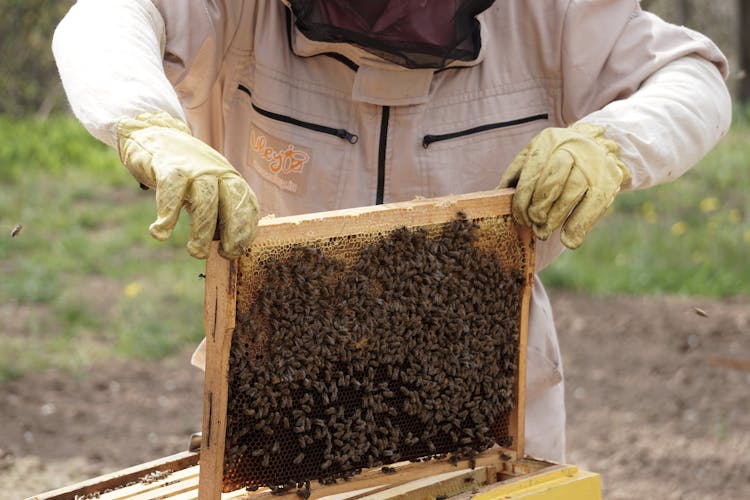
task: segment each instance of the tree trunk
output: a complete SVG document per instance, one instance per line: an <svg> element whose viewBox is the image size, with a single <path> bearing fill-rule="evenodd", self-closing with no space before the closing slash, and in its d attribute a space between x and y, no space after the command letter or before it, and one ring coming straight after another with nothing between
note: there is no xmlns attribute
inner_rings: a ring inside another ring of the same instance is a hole
<svg viewBox="0 0 750 500"><path fill-rule="evenodd" d="M748 78L748 71L750 71L750 28L750 3L745 0L738 0L738 28L739 32L738 43L738 54L739 66L737 86L737 97L740 102L750 102L750 78Z"/></svg>
<svg viewBox="0 0 750 500"><path fill-rule="evenodd" d="M678 7L678 14L679 24L686 26L690 26L692 19L692 13L693 9L690 0L680 0Z"/></svg>

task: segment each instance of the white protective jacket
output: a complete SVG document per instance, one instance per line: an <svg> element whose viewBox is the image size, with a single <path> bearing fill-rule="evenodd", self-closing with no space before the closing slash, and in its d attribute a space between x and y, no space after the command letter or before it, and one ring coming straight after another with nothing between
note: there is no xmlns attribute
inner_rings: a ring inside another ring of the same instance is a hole
<svg viewBox="0 0 750 500"><path fill-rule="evenodd" d="M704 36L641 11L637 0L500 0L480 15L482 48L476 61L456 63L446 70L405 70L352 46L308 41L293 27L287 9L280 0L79 0L57 29L52 47L74 113L94 136L115 147L117 121L144 111L165 110L188 121L195 135L226 155L257 193L263 211L280 216L492 189L516 153L543 128L584 121L605 126L607 136L620 145L621 158L633 175L627 189L641 188L677 178L709 151L730 126L731 106L725 82L728 64L718 48ZM528 351L526 447L529 454L563 462L565 458L562 365L549 301L538 278L533 288ZM558 233L538 247L537 270L541 270L562 250Z"/></svg>

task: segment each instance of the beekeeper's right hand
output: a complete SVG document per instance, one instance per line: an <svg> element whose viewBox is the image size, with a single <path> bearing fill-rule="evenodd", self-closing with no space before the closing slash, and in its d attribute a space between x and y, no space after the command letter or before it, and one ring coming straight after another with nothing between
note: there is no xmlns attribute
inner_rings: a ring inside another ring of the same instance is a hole
<svg viewBox="0 0 750 500"><path fill-rule="evenodd" d="M220 240L219 253L226 258L235 259L242 255L254 237L259 216L259 206L254 193L245 181L223 156L209 146L192 136L186 124L165 112L140 113L133 119L124 119L118 122L117 131L120 160L138 182L156 190L157 220L149 227L152 237L162 241L168 238L177 222L181 208L184 206L191 216L190 238L187 247L191 256L206 259L218 223Z"/></svg>

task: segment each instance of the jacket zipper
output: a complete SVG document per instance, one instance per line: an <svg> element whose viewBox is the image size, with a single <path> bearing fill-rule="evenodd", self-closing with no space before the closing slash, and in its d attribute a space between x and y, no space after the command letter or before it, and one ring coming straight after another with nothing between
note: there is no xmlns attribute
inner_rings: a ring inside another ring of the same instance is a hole
<svg viewBox="0 0 750 500"><path fill-rule="evenodd" d="M452 133L432 135L424 135L422 146L426 149L433 143L448 140L473 134L495 129L504 128L540 120L544 120L549 118L549 115L545 113L508 121L489 124L479 126Z"/></svg>
<svg viewBox="0 0 750 500"><path fill-rule="evenodd" d="M385 169L388 126L390 110L390 106L384 106L382 110L380 132L379 140L378 159L377 187L376 196L376 205L383 204L384 200Z"/></svg>
<svg viewBox="0 0 750 500"><path fill-rule="evenodd" d="M291 124L310 130L335 136L348 141L349 143L354 144L358 142L358 135L352 133L344 129L338 129L304 121L291 117L272 112L262 108L258 107L255 103L251 103L254 110L263 116L275 120ZM238 89L252 97L252 93L248 88L240 84Z"/></svg>

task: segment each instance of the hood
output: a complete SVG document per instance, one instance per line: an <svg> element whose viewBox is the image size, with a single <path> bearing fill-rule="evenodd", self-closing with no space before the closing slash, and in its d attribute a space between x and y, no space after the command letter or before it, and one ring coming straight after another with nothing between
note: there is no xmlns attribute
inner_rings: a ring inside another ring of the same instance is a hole
<svg viewBox="0 0 750 500"><path fill-rule="evenodd" d="M484 56L481 40L484 29L480 14L493 4L495 0L281 0L290 12L290 44L295 54L302 57L331 54L346 58L357 67L352 95L353 100L380 105L403 105L423 103L428 100L433 75L438 70L479 64Z"/></svg>
<svg viewBox="0 0 750 500"><path fill-rule="evenodd" d="M470 63L477 59L481 50L481 26L476 17L492 5L495 0L283 0L292 13L294 28L310 41L326 44L336 52L345 51L344 45L354 46L378 58L409 69L441 69L455 64Z"/></svg>

